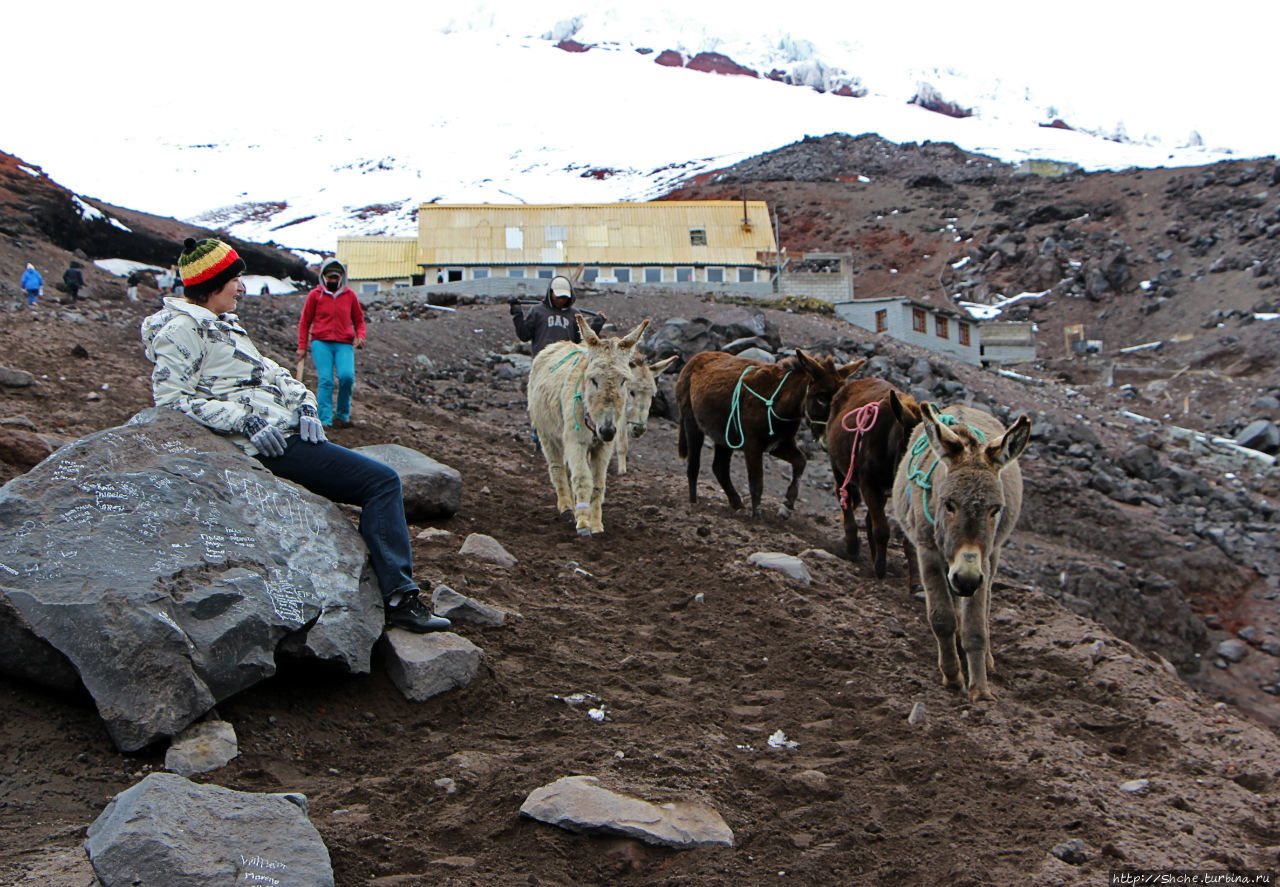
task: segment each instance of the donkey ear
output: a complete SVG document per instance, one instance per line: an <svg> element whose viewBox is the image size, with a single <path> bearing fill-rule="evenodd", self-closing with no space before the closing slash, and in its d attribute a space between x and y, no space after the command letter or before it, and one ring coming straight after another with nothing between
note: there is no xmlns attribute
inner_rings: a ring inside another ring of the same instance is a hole
<svg viewBox="0 0 1280 887"><path fill-rule="evenodd" d="M575 313L575 319L581 334L582 340L588 347L598 347L601 341L600 337L591 329L589 324L583 315Z"/></svg>
<svg viewBox="0 0 1280 887"><path fill-rule="evenodd" d="M654 363L650 367L651 372L656 376L662 373L676 361L679 355L674 355Z"/></svg>
<svg viewBox="0 0 1280 887"><path fill-rule="evenodd" d="M948 461L963 454L965 449L964 441L947 426L943 424L936 409L932 403L925 401L921 406L924 431L929 441L931 449L941 459Z"/></svg>
<svg viewBox="0 0 1280 887"><path fill-rule="evenodd" d="M846 379L855 372L857 372L867 362L867 358L861 358L850 362L836 369L837 377L842 380Z"/></svg>
<svg viewBox="0 0 1280 887"><path fill-rule="evenodd" d="M904 408L896 390L891 390L888 397L890 408L896 420L905 427L907 423L904 418Z"/></svg>
<svg viewBox="0 0 1280 887"><path fill-rule="evenodd" d="M1020 456L1029 443L1031 427L1031 423L1026 414L1021 414L1014 423L1000 438L988 445L986 449L987 457L997 470L1001 470Z"/></svg>
<svg viewBox="0 0 1280 887"><path fill-rule="evenodd" d="M808 355L801 349L797 348L795 354L805 371L816 378L821 376L824 372L824 367L821 363Z"/></svg>
<svg viewBox="0 0 1280 887"><path fill-rule="evenodd" d="M619 348L631 349L635 347L650 323L651 318L645 318L634 328L625 335L619 342ZM581 315L579 319L581 323Z"/></svg>

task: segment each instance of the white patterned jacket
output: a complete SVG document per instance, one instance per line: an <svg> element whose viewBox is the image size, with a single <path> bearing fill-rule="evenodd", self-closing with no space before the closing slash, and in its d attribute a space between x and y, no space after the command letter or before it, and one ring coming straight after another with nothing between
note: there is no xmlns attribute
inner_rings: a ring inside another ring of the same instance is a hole
<svg viewBox="0 0 1280 887"><path fill-rule="evenodd" d="M259 452L243 432L246 419L256 415L286 434L297 433L299 407L305 404L316 407L316 397L280 365L260 353L234 314L216 315L204 307L176 297L166 297L163 309L142 321L141 332L147 356L155 365L152 375L153 397L157 406L175 408L217 432L224 433L251 457Z"/></svg>

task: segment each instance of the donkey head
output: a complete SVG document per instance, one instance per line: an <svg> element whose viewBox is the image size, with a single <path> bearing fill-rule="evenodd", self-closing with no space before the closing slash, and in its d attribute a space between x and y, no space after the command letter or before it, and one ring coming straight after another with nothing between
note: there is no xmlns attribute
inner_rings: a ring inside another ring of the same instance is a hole
<svg viewBox="0 0 1280 887"><path fill-rule="evenodd" d="M629 388L632 377L630 366L633 351L651 320L647 318L621 338L603 338L596 335L582 315L578 314L576 318L585 348L586 356L582 385L582 403L586 423L597 437L606 442L612 441L625 417Z"/></svg>
<svg viewBox="0 0 1280 887"><path fill-rule="evenodd" d="M865 364L867 359L862 358L837 367L832 356L815 359L797 348L796 355L809 378L803 411L819 444L824 447L832 399L845 380Z"/></svg>
<svg viewBox="0 0 1280 887"><path fill-rule="evenodd" d="M1008 430L994 440L985 440L964 424L944 425L933 405L927 402L921 405L925 433L932 451L946 467L946 477L934 479L935 541L948 565L947 577L952 594L962 597L972 596L983 586L992 551L997 545L998 531L1005 503L1005 491L999 474L1023 452L1029 441L1031 424L1026 415L1021 415Z"/></svg>
<svg viewBox="0 0 1280 887"><path fill-rule="evenodd" d="M647 429L647 423L653 399L657 391L657 377L677 360L677 354L652 364L646 364L642 357L633 353L631 364L632 379L629 391L626 417L632 438L638 438L644 434Z"/></svg>

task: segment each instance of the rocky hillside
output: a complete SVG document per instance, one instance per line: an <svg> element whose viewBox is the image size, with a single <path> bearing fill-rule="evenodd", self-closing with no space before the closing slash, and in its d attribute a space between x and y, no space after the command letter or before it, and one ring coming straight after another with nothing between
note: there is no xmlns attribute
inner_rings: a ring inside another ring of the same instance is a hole
<svg viewBox="0 0 1280 887"><path fill-rule="evenodd" d="M1099 882L1116 867L1275 868L1280 836L1274 803L1280 675L1280 553L1274 543L1280 479L1259 460L1178 437L1177 427L1217 430L1246 415L1270 415L1276 351L1271 322L1190 328L1190 338L1139 326L1167 345L1131 356L1117 353L1125 306L1155 301L1125 284L1095 300L1056 292L1033 303L1033 316L1089 305L1107 347L1100 356L1052 356L1011 376L951 363L820 316L659 291L587 293L582 302L626 328L646 316L712 348L763 322L781 346L870 359L865 370L937 403L972 402L1007 420L1024 411L1033 418L1033 442L1022 463L1027 489L1025 517L1005 552L993 612L997 702L975 707L940 687L924 607L908 590L896 542L885 581L845 556L831 470L813 443L798 508L787 521L772 515L789 471L769 459L763 521L732 513L706 470L690 507L666 391L624 477L610 476L603 537L581 540L555 517L544 466L529 446L522 380L505 305L465 299L451 314L415 300L369 302L370 342L358 359L355 427L334 432L342 444L403 443L451 465L464 474L463 508L451 519L413 525L418 575L520 615L499 628L457 627L485 651L490 671L472 687L417 704L400 697L379 665L369 677L338 679L299 662L217 708L238 733L241 757L202 779L245 791L303 791L342 885L411 884L437 876L470 885L601 883L623 877L644 884L871 883L1072 885ZM852 182L785 180L689 186L733 197L774 189L786 220L811 223L814 249L861 237L859 288L941 299L929 269L969 272L978 289L1023 266L1017 254L989 271L1001 235L984 229L998 194L1037 190L1040 205L1064 206L1089 177L1029 180L1001 167L960 180L981 161L939 146L892 147L863 137L840 149L881 158L876 176L835 164ZM121 756L87 702L0 677L0 759L16 777L0 788L0 883L84 884L83 831L110 797L163 765L163 747ZM123 422L151 401L137 327L158 296L146 286L142 305L103 294L75 310L50 304L35 313L0 302L0 483L28 469L33 451ZM679 852L571 835L517 816L530 790L577 772L654 800L696 799L714 806L736 834L734 849ZM264 350L291 364L300 296L244 299L239 312ZM4 212L0 257L38 250L62 262L70 255L27 215ZM458 551L471 532L493 535L519 559L513 568L480 563ZM750 565L759 550L799 556L811 574L807 584ZM1140 320L1154 325L1197 297L1186 288ZM965 194L970 215L943 216L942 193ZM589 693L607 716L598 722L566 699ZM988 258L953 269L978 243L994 247ZM803 168L817 168L825 140L811 140ZM1118 187L1114 220L1138 211ZM1094 255L1088 236L1070 242L1067 256ZM1190 176L1190 171L1132 171L1127 177ZM777 177L784 154L757 159Z"/></svg>

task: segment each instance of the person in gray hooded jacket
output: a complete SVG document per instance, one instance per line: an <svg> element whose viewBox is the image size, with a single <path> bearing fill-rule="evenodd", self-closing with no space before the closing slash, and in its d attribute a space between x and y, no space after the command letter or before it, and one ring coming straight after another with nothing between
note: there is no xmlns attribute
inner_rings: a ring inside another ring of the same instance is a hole
<svg viewBox="0 0 1280 887"><path fill-rule="evenodd" d="M517 336L523 341L532 341L531 351L534 358L544 348L553 342L567 340L580 343L581 337L575 318L577 312L574 308L575 294L571 283L568 278L558 275L551 279L543 301L534 306L526 316L521 309L519 300L513 296L509 303ZM597 313L588 324L598 335L608 319L603 313Z"/></svg>

